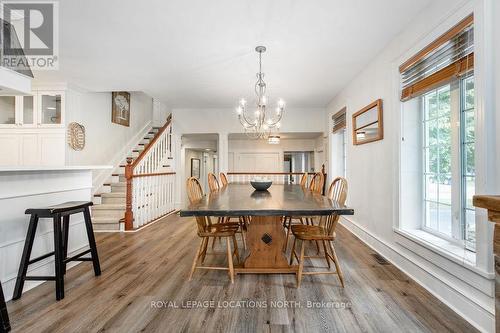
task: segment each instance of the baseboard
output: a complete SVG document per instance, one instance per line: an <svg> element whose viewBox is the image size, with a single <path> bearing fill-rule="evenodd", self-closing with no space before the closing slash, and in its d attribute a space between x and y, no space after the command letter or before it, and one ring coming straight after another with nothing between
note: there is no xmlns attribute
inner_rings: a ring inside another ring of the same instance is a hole
<svg viewBox="0 0 500 333"><path fill-rule="evenodd" d="M479 304L479 302L466 297L451 285L445 283L429 271L416 264L412 259L399 249L397 249L355 222L347 218L343 217L340 223L368 246L383 256L399 269L410 277L420 285L479 330L483 332L495 332L495 314L488 310L488 304Z"/></svg>
<svg viewBox="0 0 500 333"><path fill-rule="evenodd" d="M167 213L144 225L136 229L132 230L125 230L119 229L121 230L96 230L93 232L98 233L135 233L140 231L144 229L169 216L177 213L179 209L174 209L174 210Z"/></svg>
<svg viewBox="0 0 500 333"><path fill-rule="evenodd" d="M115 167L110 170L100 170L96 172L93 178L93 186L92 195L96 194L112 174L116 172L116 167L122 162L139 142L143 140L143 139L149 131L152 125L152 121L149 121L144 125L142 129L137 132L137 134L124 145L120 151L113 156L111 160L102 164L111 165Z"/></svg>

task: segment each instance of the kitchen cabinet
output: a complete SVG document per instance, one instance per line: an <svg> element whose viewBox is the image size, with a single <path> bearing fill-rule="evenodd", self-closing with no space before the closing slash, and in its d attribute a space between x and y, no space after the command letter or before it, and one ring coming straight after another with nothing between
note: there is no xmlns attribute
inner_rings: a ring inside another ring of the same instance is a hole
<svg viewBox="0 0 500 333"><path fill-rule="evenodd" d="M65 102L65 91L37 90L32 92L32 95L18 96L0 96L0 128L64 128Z"/></svg>

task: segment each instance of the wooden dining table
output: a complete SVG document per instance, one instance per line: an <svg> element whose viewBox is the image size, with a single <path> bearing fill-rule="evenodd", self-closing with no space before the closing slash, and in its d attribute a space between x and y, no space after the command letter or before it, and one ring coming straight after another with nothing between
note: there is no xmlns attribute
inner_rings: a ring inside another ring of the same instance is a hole
<svg viewBox="0 0 500 333"><path fill-rule="evenodd" d="M240 265L235 267L235 273L261 273L265 274L280 273L297 273L298 266L289 264L284 252L285 232L283 221L283 216L324 216L332 214L345 215L354 215L354 210L329 199L300 185L274 184L266 191L255 191L250 184L234 184L230 183L219 190L206 195L200 200L188 205L180 211L180 217L200 216L223 217L235 217L246 216L251 217L247 232L246 238L248 249L246 257Z"/></svg>

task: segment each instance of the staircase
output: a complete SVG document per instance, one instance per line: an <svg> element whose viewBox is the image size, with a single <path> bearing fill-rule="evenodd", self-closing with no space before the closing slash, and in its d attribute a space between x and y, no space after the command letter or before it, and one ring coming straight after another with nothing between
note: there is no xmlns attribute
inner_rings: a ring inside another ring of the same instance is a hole
<svg viewBox="0 0 500 333"><path fill-rule="evenodd" d="M94 231L120 231L124 230L124 218L126 210L127 186L125 175L125 170L127 163L127 158L131 158L134 162L140 155L150 144L154 144L155 138L160 135L161 127L152 127L144 138L137 144L114 170L109 180L101 188L100 193L94 195L94 205L92 208L92 219ZM161 162L161 168L156 172L168 172L172 170L172 157L170 156Z"/></svg>

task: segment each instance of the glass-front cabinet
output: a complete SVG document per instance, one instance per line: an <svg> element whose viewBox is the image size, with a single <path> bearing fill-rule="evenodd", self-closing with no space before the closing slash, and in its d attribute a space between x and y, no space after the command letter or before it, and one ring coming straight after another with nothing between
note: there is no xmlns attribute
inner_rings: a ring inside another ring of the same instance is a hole
<svg viewBox="0 0 500 333"><path fill-rule="evenodd" d="M17 125L18 120L16 109L16 96L0 96L0 125L8 127Z"/></svg>
<svg viewBox="0 0 500 333"><path fill-rule="evenodd" d="M38 94L39 112L38 125L43 127L49 126L53 127L54 126L58 127L63 124L63 112L64 106L63 93L59 92L51 92L45 91L43 92L39 91Z"/></svg>
<svg viewBox="0 0 500 333"><path fill-rule="evenodd" d="M36 91L33 95L17 96L0 96L0 128L15 128L24 127L31 128L60 127L64 127L64 92L56 91Z"/></svg>

